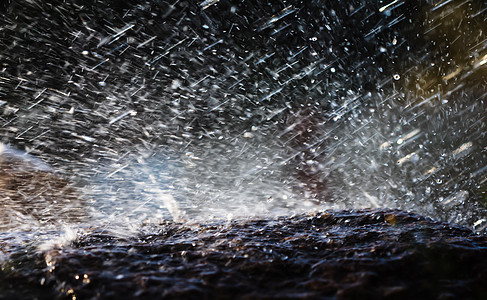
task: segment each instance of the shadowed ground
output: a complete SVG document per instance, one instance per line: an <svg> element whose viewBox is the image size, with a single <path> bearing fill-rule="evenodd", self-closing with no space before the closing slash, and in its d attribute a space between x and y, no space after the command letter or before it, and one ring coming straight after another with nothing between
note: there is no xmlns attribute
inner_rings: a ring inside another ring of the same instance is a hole
<svg viewBox="0 0 487 300"><path fill-rule="evenodd" d="M0 298L7 298L13 295L26 298L119 299L235 299L277 299L288 298L311 299L321 298L340 299L484 299L487 295L487 239L461 227L433 221L419 216L395 210L364 210L327 212L283 218L224 222L204 225L183 225L170 222L143 229L136 238L121 239L96 231L81 236L69 247L47 251L41 254L17 254L2 268Z"/></svg>

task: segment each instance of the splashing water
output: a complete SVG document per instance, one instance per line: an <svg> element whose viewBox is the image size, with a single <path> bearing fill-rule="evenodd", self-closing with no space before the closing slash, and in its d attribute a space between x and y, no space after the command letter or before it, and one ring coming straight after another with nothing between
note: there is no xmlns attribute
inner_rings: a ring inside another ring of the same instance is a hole
<svg viewBox="0 0 487 300"><path fill-rule="evenodd" d="M42 187L57 179L73 190L69 206L58 196L35 194L14 200L2 195L2 201L12 201L10 217L37 230L40 221L48 230L68 226L57 235L73 237L73 228L101 227L118 234L136 232L140 224L168 219L187 222L254 216L289 215L305 211L338 208L388 207L404 209L484 231L486 227L487 156L485 86L486 55L485 4L448 0L435 5L429 1L332 1L326 4L272 1L240 3L235 1L184 1L143 3L128 1L115 7L98 1L49 4L34 0L8 3L0 21L0 98L2 142L11 146L2 148L2 163L19 160L32 167L39 176L22 181L26 187L40 181ZM28 210L28 197L37 199L36 207L45 217L37 216ZM84 210L77 221L55 211ZM14 151L23 148L29 155Z"/></svg>

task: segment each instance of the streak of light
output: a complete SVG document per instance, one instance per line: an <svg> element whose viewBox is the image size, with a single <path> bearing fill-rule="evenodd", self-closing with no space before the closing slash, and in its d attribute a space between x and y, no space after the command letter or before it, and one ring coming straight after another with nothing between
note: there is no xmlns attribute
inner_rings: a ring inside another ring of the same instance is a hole
<svg viewBox="0 0 487 300"><path fill-rule="evenodd" d="M380 8L379 7L379 12L385 12L383 11L387 10L394 5L400 1L398 0L394 0L394 1Z"/></svg>
<svg viewBox="0 0 487 300"><path fill-rule="evenodd" d="M218 44L222 43L223 41L223 39L221 39L217 41L204 48L202 51L205 51L213 47Z"/></svg>
<svg viewBox="0 0 487 300"><path fill-rule="evenodd" d="M196 86L205 80L209 77L211 76L208 74L206 75L202 78L194 83L191 84L191 87L195 87Z"/></svg>
<svg viewBox="0 0 487 300"><path fill-rule="evenodd" d="M436 94L433 95L423 100L410 108L409 111L410 111L417 108L422 106L425 105L425 104L430 102L436 98L437 98L438 95Z"/></svg>
<svg viewBox="0 0 487 300"><path fill-rule="evenodd" d="M129 110L125 112L109 121L109 125L110 125L116 122L129 115L134 116L138 113L137 112L133 110Z"/></svg>
<svg viewBox="0 0 487 300"><path fill-rule="evenodd" d="M382 101L378 102L376 100L376 105L379 107L384 105L384 103L394 100L400 94L396 91L392 91L394 92L390 95L384 98ZM409 104L404 107L407 108Z"/></svg>
<svg viewBox="0 0 487 300"><path fill-rule="evenodd" d="M467 53L478 53L478 51L481 51L487 48L487 44L485 39L484 39L475 44L468 49L469 52ZM476 52L475 49L477 49L477 50ZM477 48L481 47L478 49Z"/></svg>
<svg viewBox="0 0 487 300"><path fill-rule="evenodd" d="M237 84L241 83L244 79L243 78L239 80L233 84L229 87L228 88L229 90L236 86Z"/></svg>
<svg viewBox="0 0 487 300"><path fill-rule="evenodd" d="M46 99L44 98L41 99L26 109L29 110L31 109ZM47 89L48 88L44 88L42 91L37 94L34 98L34 100L38 99Z"/></svg>
<svg viewBox="0 0 487 300"><path fill-rule="evenodd" d="M367 38L374 35L382 30L383 26L381 26L383 25L379 26L373 29L363 37Z"/></svg>
<svg viewBox="0 0 487 300"><path fill-rule="evenodd" d="M390 28L400 22L404 20L405 20L405 16L403 15L401 15L399 16L390 22L386 25L386 28Z"/></svg>
<svg viewBox="0 0 487 300"><path fill-rule="evenodd" d="M337 121L340 119L349 112L356 108L356 107L360 106L361 102L362 101L358 101L361 99L365 100L371 97L370 93L362 96L357 96L354 98L347 101L332 113L331 113L329 118L327 119Z"/></svg>
<svg viewBox="0 0 487 300"><path fill-rule="evenodd" d="M473 15L470 16L471 19L474 18L479 15L483 14L487 9L487 8L485 8L481 10Z"/></svg>
<svg viewBox="0 0 487 300"><path fill-rule="evenodd" d="M390 141L386 141L379 146L379 150L383 150L389 148L391 146L391 142Z"/></svg>
<svg viewBox="0 0 487 300"><path fill-rule="evenodd" d="M363 5L360 7L359 7L352 12L349 16L351 17L352 16L361 10L365 7L365 4Z"/></svg>
<svg viewBox="0 0 487 300"><path fill-rule="evenodd" d="M286 81L284 83L280 84L282 87L286 86L293 81L301 79L310 74L317 68L317 64L324 60L321 59L321 60L312 63L308 66L304 68L303 68L301 72L297 73L290 78ZM317 87L315 86L313 86L310 90L313 88ZM316 75L320 74L321 72L318 73L318 74L314 74Z"/></svg>
<svg viewBox="0 0 487 300"><path fill-rule="evenodd" d="M366 121L368 122L364 122L364 124L360 126L355 130L352 133L351 131L351 135L354 135L355 134L364 128L368 125L369 125L371 121Z"/></svg>
<svg viewBox="0 0 487 300"><path fill-rule="evenodd" d="M110 41L108 44L110 45L111 44L120 38L122 35L135 26L135 24L127 24L126 26L119 31L112 35L108 37L104 38L98 43L97 48L98 48L106 44L108 43L106 42Z"/></svg>
<svg viewBox="0 0 487 300"><path fill-rule="evenodd" d="M107 56L118 50L127 45L127 43L123 43L105 54L105 56ZM120 54L123 53L122 51Z"/></svg>
<svg viewBox="0 0 487 300"><path fill-rule="evenodd" d="M191 41L190 40L189 44L187 44L188 49L199 37L193 37Z"/></svg>
<svg viewBox="0 0 487 300"><path fill-rule="evenodd" d="M460 73L463 69L462 65L461 67L460 65L456 70L449 74L442 77L442 78L444 81L448 81L448 80L453 78Z"/></svg>
<svg viewBox="0 0 487 300"><path fill-rule="evenodd" d="M219 0L206 0L204 1L203 1L198 4L201 8L203 10L204 10L215 4L219 2Z"/></svg>
<svg viewBox="0 0 487 300"><path fill-rule="evenodd" d="M426 35L430 32L434 30L442 25L440 22L439 24L437 24L434 26L429 28L429 29L424 32L425 36Z"/></svg>
<svg viewBox="0 0 487 300"><path fill-rule="evenodd" d="M473 226L476 227L486 221L486 219L481 219L477 220L476 222L474 222Z"/></svg>
<svg viewBox="0 0 487 300"><path fill-rule="evenodd" d="M439 4L435 4L435 7L432 8L432 11L434 11L442 7L451 2L453 1L451 0L447 0Z"/></svg>
<svg viewBox="0 0 487 300"><path fill-rule="evenodd" d="M31 126L25 130L15 137L16 139L20 139L20 137L26 133L34 127L35 126Z"/></svg>
<svg viewBox="0 0 487 300"><path fill-rule="evenodd" d="M487 54L485 55L478 61L474 64L473 68L475 69L487 63Z"/></svg>
<svg viewBox="0 0 487 300"><path fill-rule="evenodd" d="M403 157L397 161L397 164L400 166L404 164L404 163L409 161L413 161L413 162L418 160L419 158L418 154L415 152L413 152Z"/></svg>
<svg viewBox="0 0 487 300"><path fill-rule="evenodd" d="M314 89L323 82L323 80L319 80L319 81L309 88L309 90L313 90Z"/></svg>
<svg viewBox="0 0 487 300"><path fill-rule="evenodd" d="M114 39L119 37L135 26L135 24L129 24L127 25L118 32L110 37ZM113 39L111 43L114 41Z"/></svg>
<svg viewBox="0 0 487 300"><path fill-rule="evenodd" d="M110 58L106 58L106 59L99 63L93 67L88 70L91 71L92 71L101 65L110 60L108 59Z"/></svg>
<svg viewBox="0 0 487 300"><path fill-rule="evenodd" d="M118 54L121 55L125 52L125 51L131 47L132 46L128 45Z"/></svg>
<svg viewBox="0 0 487 300"><path fill-rule="evenodd" d="M51 131L49 130L51 129L49 129L45 131L40 134L29 140L29 142L31 142L41 137Z"/></svg>
<svg viewBox="0 0 487 300"><path fill-rule="evenodd" d="M282 91L283 88L282 87L272 92L260 100L258 101L261 102L268 100L273 96L277 94Z"/></svg>
<svg viewBox="0 0 487 300"><path fill-rule="evenodd" d="M255 64L256 66L262 63L269 58L275 55L275 52L273 52L271 53L266 55L262 58L258 60Z"/></svg>
<svg viewBox="0 0 487 300"><path fill-rule="evenodd" d="M64 96L68 97L70 96L70 92L68 93L63 92L59 90L51 88L47 88L51 91L54 91Z"/></svg>
<svg viewBox="0 0 487 300"><path fill-rule="evenodd" d="M191 140L190 139L188 143L186 143L184 147L180 149L181 152L185 150L190 146L193 141Z"/></svg>
<svg viewBox="0 0 487 300"><path fill-rule="evenodd" d="M423 176L427 177L428 176L436 172L437 171L437 167L433 167L431 168L425 172L424 171Z"/></svg>
<svg viewBox="0 0 487 300"><path fill-rule="evenodd" d="M290 64L288 63L285 64L287 65L283 66L276 71L274 73L278 74L283 71L289 68L293 68L291 67L300 61L296 61Z"/></svg>
<svg viewBox="0 0 487 300"><path fill-rule="evenodd" d="M297 56L309 47L307 46L303 46L303 47L290 57L291 59L296 57Z"/></svg>
<svg viewBox="0 0 487 300"><path fill-rule="evenodd" d="M452 152L453 156L456 156L465 151L469 150L472 146L473 145L472 142L468 142L463 144Z"/></svg>
<svg viewBox="0 0 487 300"><path fill-rule="evenodd" d="M230 98L228 99L224 101L223 101L216 106L212 108L209 110L210 112L215 110L219 108L230 101L232 99Z"/></svg>
<svg viewBox="0 0 487 300"><path fill-rule="evenodd" d="M421 132L419 129L415 129L407 134L403 137L398 139L396 142L399 146L400 145L404 143L410 139L414 137Z"/></svg>
<svg viewBox="0 0 487 300"><path fill-rule="evenodd" d="M378 89L382 88L384 86L390 82L392 81L392 77L387 77L387 78L378 84Z"/></svg>
<svg viewBox="0 0 487 300"><path fill-rule="evenodd" d="M458 84L455 88L447 92L445 96L448 97L455 92L460 89L464 87L465 83L461 82L463 83Z"/></svg>
<svg viewBox="0 0 487 300"><path fill-rule="evenodd" d="M378 208L379 206L378 200L380 200L376 197L371 195L364 190L362 188L361 190L365 196L370 202L373 206L374 208Z"/></svg>
<svg viewBox="0 0 487 300"><path fill-rule="evenodd" d="M473 124L469 126L469 129L474 128L476 126L482 126L483 123L484 125L484 121L485 117L482 117L480 118L473 123Z"/></svg>
<svg viewBox="0 0 487 300"><path fill-rule="evenodd" d="M286 107L276 110L272 111L269 115L264 118L268 121L270 120L284 111L288 109L288 107Z"/></svg>
<svg viewBox="0 0 487 300"><path fill-rule="evenodd" d="M143 86L142 86L139 88L130 95L133 96L145 87Z"/></svg>
<svg viewBox="0 0 487 300"><path fill-rule="evenodd" d="M5 123L1 126L4 127L5 127L11 123L19 118L20 117L16 116L15 117L9 120Z"/></svg>
<svg viewBox="0 0 487 300"><path fill-rule="evenodd" d="M82 15L79 16L84 26L87 30L92 32L96 32L97 31L89 27L87 23L84 19Z"/></svg>
<svg viewBox="0 0 487 300"><path fill-rule="evenodd" d="M290 26L291 26L290 22L289 24L287 24L277 29L275 29L269 34L272 36L289 27Z"/></svg>
<svg viewBox="0 0 487 300"><path fill-rule="evenodd" d="M121 171L129 166L129 164L126 164L124 165L119 168L108 174L105 178L109 178L116 174L117 173Z"/></svg>
<svg viewBox="0 0 487 300"><path fill-rule="evenodd" d="M487 171L487 165L483 167L474 172L471 173L470 178L473 178Z"/></svg>
<svg viewBox="0 0 487 300"><path fill-rule="evenodd" d="M485 219L480 219L476 221L473 225L475 227L479 226L481 224L487 220ZM478 232L480 232L484 230L487 226L487 225L486 225L482 226L483 227L477 229Z"/></svg>
<svg viewBox="0 0 487 300"><path fill-rule="evenodd" d="M246 141L242 146L240 152L236 155L234 156L236 157L240 157L247 151L249 147Z"/></svg>
<svg viewBox="0 0 487 300"><path fill-rule="evenodd" d="M178 222L183 220L183 215L179 207L178 203L174 197L166 191L160 188L159 189L160 183L156 179L156 178L152 171L148 168L148 164L141 158L136 159L139 163L141 168L144 173L149 175L149 178L153 186L148 190L156 195L157 195L157 199L162 201L164 205L169 212L174 221ZM149 199L148 199L136 208L136 210L141 208L152 200L149 196Z"/></svg>
<svg viewBox="0 0 487 300"><path fill-rule="evenodd" d="M291 14L297 10L297 9L292 8L292 6L288 6L282 10L278 13L274 15L257 30L260 31L261 31L269 27L274 23L287 16Z"/></svg>
<svg viewBox="0 0 487 300"><path fill-rule="evenodd" d="M176 24L176 26L177 28L186 17L187 15L187 13L184 13L181 18L180 18Z"/></svg>
<svg viewBox="0 0 487 300"><path fill-rule="evenodd" d="M15 88L15 90L21 86L23 82L29 82L27 80L20 78L19 79L20 81L19 82Z"/></svg>
<svg viewBox="0 0 487 300"><path fill-rule="evenodd" d="M457 193L453 194L449 196L445 199L442 202L443 205L446 205L451 203L455 201L459 198L465 195L462 193L466 191L460 191Z"/></svg>
<svg viewBox="0 0 487 300"><path fill-rule="evenodd" d="M366 23L370 18L376 14L376 13L377 12L373 11L371 12L360 21L362 23Z"/></svg>
<svg viewBox="0 0 487 300"><path fill-rule="evenodd" d="M78 135L77 133L73 132L71 132L71 135L78 138L83 140L87 142L94 142L95 140L95 138L89 136L83 135Z"/></svg>
<svg viewBox="0 0 487 300"><path fill-rule="evenodd" d="M423 110L418 113L414 113L413 117L412 117L406 121L406 124L412 124L410 123L414 121L418 118L425 114L425 113Z"/></svg>
<svg viewBox="0 0 487 300"><path fill-rule="evenodd" d="M149 63L152 64L154 63L163 57L170 53L170 51L188 39L189 38L184 38L168 48L165 53L162 54L158 56L153 60Z"/></svg>

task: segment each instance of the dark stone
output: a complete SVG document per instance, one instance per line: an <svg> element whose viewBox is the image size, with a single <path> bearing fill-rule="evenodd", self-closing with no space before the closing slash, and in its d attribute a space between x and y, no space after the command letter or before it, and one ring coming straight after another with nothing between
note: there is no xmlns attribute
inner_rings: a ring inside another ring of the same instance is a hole
<svg viewBox="0 0 487 300"><path fill-rule="evenodd" d="M2 269L0 295L7 298L10 294L27 298L126 299L280 299L287 298L314 299L318 298L345 299L483 299L487 296L487 239L464 228L432 220L398 210L362 210L325 212L272 219L262 219L188 225L169 222L143 229L138 236L131 238L118 238L97 230L79 237L71 246L31 255L17 254Z"/></svg>

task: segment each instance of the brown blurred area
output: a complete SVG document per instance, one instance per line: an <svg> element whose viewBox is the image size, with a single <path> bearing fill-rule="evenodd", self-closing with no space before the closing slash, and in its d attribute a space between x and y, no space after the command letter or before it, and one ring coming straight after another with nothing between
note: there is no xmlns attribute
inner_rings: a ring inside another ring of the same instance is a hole
<svg viewBox="0 0 487 300"><path fill-rule="evenodd" d="M418 102L423 101L428 102L432 105L436 105L442 97L448 97L458 91L475 89L483 95L487 77L487 17L486 4L482 1L474 1L455 0L451 1L445 1L432 5L424 5L418 15L419 19L414 21L417 25L418 49L410 49L413 53L422 48L424 53L422 57L414 57L412 65L403 78L406 92Z"/></svg>
<svg viewBox="0 0 487 300"><path fill-rule="evenodd" d="M0 199L1 203L0 218L0 230L18 227L24 225L29 225L40 226L52 224L78 223L87 217L85 209L76 190L69 182L52 172L33 169L28 162L19 158L15 158L0 154Z"/></svg>

